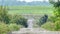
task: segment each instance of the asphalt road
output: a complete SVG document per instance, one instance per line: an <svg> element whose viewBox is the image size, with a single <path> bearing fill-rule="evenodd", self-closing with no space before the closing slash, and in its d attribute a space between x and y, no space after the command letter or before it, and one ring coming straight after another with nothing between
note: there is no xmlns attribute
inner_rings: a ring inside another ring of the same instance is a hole
<svg viewBox="0 0 60 34"><path fill-rule="evenodd" d="M42 28L22 28L18 31L15 31L10 34L60 34L60 32L54 31L49 31L45 30Z"/></svg>

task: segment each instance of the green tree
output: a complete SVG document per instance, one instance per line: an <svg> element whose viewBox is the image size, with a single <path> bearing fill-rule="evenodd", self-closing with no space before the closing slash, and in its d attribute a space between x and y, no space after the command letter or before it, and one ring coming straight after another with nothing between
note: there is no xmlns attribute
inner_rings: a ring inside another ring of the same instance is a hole
<svg viewBox="0 0 60 34"><path fill-rule="evenodd" d="M53 3L54 7L56 7L56 8L60 6L60 0L49 0L52 5Z"/></svg>
<svg viewBox="0 0 60 34"><path fill-rule="evenodd" d="M60 0L55 1L57 2L50 0L50 4L51 2L54 6L54 10L55 8L53 15L54 13L54 17L57 19L53 19L55 23L55 30L58 30L56 31L60 30Z"/></svg>

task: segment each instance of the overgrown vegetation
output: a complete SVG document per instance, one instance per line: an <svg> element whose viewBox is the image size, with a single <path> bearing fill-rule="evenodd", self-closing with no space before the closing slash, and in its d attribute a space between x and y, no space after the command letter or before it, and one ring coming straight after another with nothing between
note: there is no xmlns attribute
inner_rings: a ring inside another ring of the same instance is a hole
<svg viewBox="0 0 60 34"><path fill-rule="evenodd" d="M9 8L1 6L0 7L0 21L2 22L6 22L4 23L8 24L10 20L8 14L7 15L8 11L7 9Z"/></svg>
<svg viewBox="0 0 60 34"><path fill-rule="evenodd" d="M42 28L45 28L46 30L55 31L55 23L49 22L45 23L43 26L42 24Z"/></svg>
<svg viewBox="0 0 60 34"><path fill-rule="evenodd" d="M17 15L9 15L8 12L8 7L4 6L0 6L0 21L6 23L7 24L14 23L25 26L26 28L27 26L27 18L26 20L23 16L19 15L15 14Z"/></svg>
<svg viewBox="0 0 60 34"><path fill-rule="evenodd" d="M19 30L21 26L14 23L10 23L12 24L8 24L8 26L11 31L15 31Z"/></svg>
<svg viewBox="0 0 60 34"><path fill-rule="evenodd" d="M15 23L19 25L21 25L25 27L28 27L27 23L27 19L20 15L14 15L11 19L10 23Z"/></svg>
<svg viewBox="0 0 60 34"><path fill-rule="evenodd" d="M58 31L60 31L60 1L58 0L56 1L58 2L54 2L53 0L50 0L51 2L54 6L53 5L54 9L53 11L55 12L53 12L54 16L50 17L51 19L51 23L49 25L48 23L43 25L42 27L48 29L48 30L52 30L53 32L53 30ZM47 24L48 24L48 25L47 26ZM53 25L50 25L51 24ZM52 26L54 27L51 27Z"/></svg>
<svg viewBox="0 0 60 34"><path fill-rule="evenodd" d="M27 24L27 18L26 20L23 16L19 15L15 14L17 15L12 15L8 14L8 7L6 6L0 6L0 34L6 34L11 31L15 31L20 29L20 28L24 26L25 27L29 26Z"/></svg>
<svg viewBox="0 0 60 34"><path fill-rule="evenodd" d="M48 18L48 15L45 15L39 19L39 21L38 25L40 26L46 23Z"/></svg>
<svg viewBox="0 0 60 34"><path fill-rule="evenodd" d="M0 34L8 34L6 33L10 32L10 31L9 27L5 24L6 23L0 22Z"/></svg>

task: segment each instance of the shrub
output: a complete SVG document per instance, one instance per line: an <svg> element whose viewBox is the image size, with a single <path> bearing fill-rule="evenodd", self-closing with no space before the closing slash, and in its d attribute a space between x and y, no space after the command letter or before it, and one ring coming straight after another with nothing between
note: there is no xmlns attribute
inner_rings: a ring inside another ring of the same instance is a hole
<svg viewBox="0 0 60 34"><path fill-rule="evenodd" d="M56 31L60 31L60 20L59 20L55 22L55 29Z"/></svg>
<svg viewBox="0 0 60 34"><path fill-rule="evenodd" d="M5 24L4 23L0 23L0 34L6 34L10 31L9 27Z"/></svg>
<svg viewBox="0 0 60 34"><path fill-rule="evenodd" d="M47 22L49 23L46 23L40 27L47 29L45 30L55 31L55 23Z"/></svg>
<svg viewBox="0 0 60 34"><path fill-rule="evenodd" d="M27 27L28 26L27 23L27 18L26 20L23 16L19 15L14 15L10 22L13 23L19 24L20 25L24 25L22 26Z"/></svg>
<svg viewBox="0 0 60 34"><path fill-rule="evenodd" d="M11 31L16 31L20 29L20 26L16 24L12 23L8 25Z"/></svg>
<svg viewBox="0 0 60 34"><path fill-rule="evenodd" d="M39 21L38 25L40 26L47 22L48 16L49 15L45 15L39 19Z"/></svg>
<svg viewBox="0 0 60 34"><path fill-rule="evenodd" d="M51 16L51 18L50 16L48 20L51 22L56 23L54 22L58 19L54 16Z"/></svg>
<svg viewBox="0 0 60 34"><path fill-rule="evenodd" d="M8 14L7 15L8 11L7 9L9 9L5 6L0 6L0 21L3 21L5 23L9 23L9 19L10 21Z"/></svg>
<svg viewBox="0 0 60 34"><path fill-rule="evenodd" d="M52 30L52 31L55 30L55 31L60 31L60 17L54 17L54 16L50 17L50 19L51 21L49 21L50 23L46 23L46 24L42 25L42 27L49 30ZM51 24L53 24L51 25ZM53 23L52 23L53 22ZM53 27L52 27L53 26Z"/></svg>

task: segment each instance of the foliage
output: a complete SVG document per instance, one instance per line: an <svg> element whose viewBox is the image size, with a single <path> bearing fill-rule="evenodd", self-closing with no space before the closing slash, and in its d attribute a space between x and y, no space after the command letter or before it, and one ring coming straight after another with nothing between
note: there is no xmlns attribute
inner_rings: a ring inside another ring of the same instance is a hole
<svg viewBox="0 0 60 34"><path fill-rule="evenodd" d="M51 17L50 18L52 22L49 23L46 23L46 24L42 25L43 28L47 29L47 30L51 30L51 31L60 31L60 7L55 7L55 9L53 13L55 15ZM53 23L52 23L53 22ZM52 25L51 25L52 24Z"/></svg>
<svg viewBox="0 0 60 34"><path fill-rule="evenodd" d="M55 0L50 0L48 1L52 4L55 4Z"/></svg>
<svg viewBox="0 0 60 34"><path fill-rule="evenodd" d="M26 19L20 15L14 15L12 16L6 13L8 13L8 7L4 6L0 6L0 21L6 23L6 24L13 23L19 24L24 26L27 27L27 19Z"/></svg>
<svg viewBox="0 0 60 34"><path fill-rule="evenodd" d="M15 15L12 17L12 21L11 19L10 23L14 23L22 25L25 27L29 26L27 24L27 19L26 19L20 15Z"/></svg>
<svg viewBox="0 0 60 34"><path fill-rule="evenodd" d="M52 5L53 3L54 7L59 7L60 5L60 0L49 0Z"/></svg>
<svg viewBox="0 0 60 34"><path fill-rule="evenodd" d="M20 25L19 25L12 23L8 25L9 29L12 31L16 31L20 29Z"/></svg>
<svg viewBox="0 0 60 34"><path fill-rule="evenodd" d="M54 14L56 18L55 19L55 30L58 31L60 30L60 3L57 3L57 7L55 7Z"/></svg>
<svg viewBox="0 0 60 34"><path fill-rule="evenodd" d="M54 13L55 17L60 17L60 6L59 8L55 8Z"/></svg>
<svg viewBox="0 0 60 34"><path fill-rule="evenodd" d="M60 5L60 0L58 3L57 1L54 5L54 7L59 7Z"/></svg>
<svg viewBox="0 0 60 34"><path fill-rule="evenodd" d="M10 31L9 27L5 24L0 22L0 34L6 34Z"/></svg>
<svg viewBox="0 0 60 34"><path fill-rule="evenodd" d="M40 26L44 24L44 22L45 24L48 18L48 15L45 15L39 19L39 21L38 25L40 25Z"/></svg>
<svg viewBox="0 0 60 34"><path fill-rule="evenodd" d="M10 23L12 24L6 24L2 22L0 22L0 34L6 34L10 32L11 31L15 31L19 30L21 26L13 23L14 24Z"/></svg>
<svg viewBox="0 0 60 34"><path fill-rule="evenodd" d="M0 6L0 21L2 21L6 23L9 23L9 19L10 20L7 13L9 11L6 9L9 9L5 6Z"/></svg>
<svg viewBox="0 0 60 34"><path fill-rule="evenodd" d="M58 17L55 23L55 29L56 31L60 31L60 17Z"/></svg>
<svg viewBox="0 0 60 34"><path fill-rule="evenodd" d="M57 22L56 20L55 24L54 22L52 23L53 22L48 22L41 26L41 27L47 29L45 30L56 31L60 31L60 20L59 18Z"/></svg>
<svg viewBox="0 0 60 34"><path fill-rule="evenodd" d="M40 27L47 29L45 30L55 31L55 23L48 22L46 23Z"/></svg>
<svg viewBox="0 0 60 34"><path fill-rule="evenodd" d="M54 14L53 18L51 18L55 25L55 28L53 28L57 31L59 31L60 29L60 1L58 0L56 0L58 1L53 4L55 8L54 13L52 14Z"/></svg>
<svg viewBox="0 0 60 34"><path fill-rule="evenodd" d="M55 23L55 21L58 19L54 16L50 16L48 19L49 21Z"/></svg>

